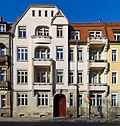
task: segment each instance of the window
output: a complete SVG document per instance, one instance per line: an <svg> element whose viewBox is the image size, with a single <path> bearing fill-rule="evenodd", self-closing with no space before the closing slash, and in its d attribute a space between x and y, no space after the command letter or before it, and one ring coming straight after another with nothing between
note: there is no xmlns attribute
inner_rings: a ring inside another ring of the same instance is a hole
<svg viewBox="0 0 120 126"><path fill-rule="evenodd" d="M117 84L117 72L112 72L112 84Z"/></svg>
<svg viewBox="0 0 120 126"><path fill-rule="evenodd" d="M18 70L17 73L17 83L27 83L28 81L28 72L25 70Z"/></svg>
<svg viewBox="0 0 120 126"><path fill-rule="evenodd" d="M89 77L90 83L94 84L101 83L101 74L99 73L94 72L90 73L90 77L89 75L90 79Z"/></svg>
<svg viewBox="0 0 120 126"><path fill-rule="evenodd" d="M63 47L57 47L57 54L55 55L57 55L56 59L59 60L63 60Z"/></svg>
<svg viewBox="0 0 120 126"><path fill-rule="evenodd" d="M57 70L57 83L63 83L63 70Z"/></svg>
<svg viewBox="0 0 120 126"><path fill-rule="evenodd" d="M83 49L82 48L78 48L78 61L83 61Z"/></svg>
<svg viewBox="0 0 120 126"><path fill-rule="evenodd" d="M101 55L100 52L96 51L92 52L90 52L90 60L100 60L101 59Z"/></svg>
<svg viewBox="0 0 120 126"><path fill-rule="evenodd" d="M90 37L101 37L102 35L102 31L90 31L89 34Z"/></svg>
<svg viewBox="0 0 120 126"><path fill-rule="evenodd" d="M82 106L82 95L79 94L78 97L78 106Z"/></svg>
<svg viewBox="0 0 120 126"><path fill-rule="evenodd" d="M32 16L35 17L35 10L32 10Z"/></svg>
<svg viewBox="0 0 120 126"><path fill-rule="evenodd" d="M74 40L80 40L80 32L78 31L71 31L71 39Z"/></svg>
<svg viewBox="0 0 120 126"><path fill-rule="evenodd" d="M112 61L115 62L117 61L117 49L112 49Z"/></svg>
<svg viewBox="0 0 120 126"><path fill-rule="evenodd" d="M74 59L74 48L69 48L69 61L73 61Z"/></svg>
<svg viewBox="0 0 120 126"><path fill-rule="evenodd" d="M0 94L1 100L0 108L5 108L6 106L6 95L2 94L1 96Z"/></svg>
<svg viewBox="0 0 120 126"><path fill-rule="evenodd" d="M117 105L117 98L116 94L112 94L111 98L111 102L113 103L111 103L112 107L118 106Z"/></svg>
<svg viewBox="0 0 120 126"><path fill-rule="evenodd" d="M114 32L114 35L115 41L120 41L120 31L116 32Z"/></svg>
<svg viewBox="0 0 120 126"><path fill-rule="evenodd" d="M57 26L57 37L63 37L63 26Z"/></svg>
<svg viewBox="0 0 120 126"><path fill-rule="evenodd" d="M102 95L97 95L97 106L102 106Z"/></svg>
<svg viewBox="0 0 120 126"><path fill-rule="evenodd" d="M37 71L37 82L44 83L50 83L50 72L43 71L39 71L38 73Z"/></svg>
<svg viewBox="0 0 120 126"><path fill-rule="evenodd" d="M0 73L0 81L6 81L6 71L5 70L1 70Z"/></svg>
<svg viewBox="0 0 120 126"><path fill-rule="evenodd" d="M49 36L49 28L47 27L43 27L39 28L36 32L36 35L39 36Z"/></svg>
<svg viewBox="0 0 120 126"><path fill-rule="evenodd" d="M17 94L18 106L20 105L24 105L22 106L27 105L28 105L28 95L25 93L19 93Z"/></svg>
<svg viewBox="0 0 120 126"><path fill-rule="evenodd" d="M4 32L5 31L4 26L5 25L0 25L0 32Z"/></svg>
<svg viewBox="0 0 120 126"><path fill-rule="evenodd" d="M19 30L18 35L19 33L18 37L21 38L26 38L26 26L19 26Z"/></svg>
<svg viewBox="0 0 120 126"><path fill-rule="evenodd" d="M36 55L35 57L38 58L42 59L46 59L50 58L50 50L48 49L37 49L36 52L35 56Z"/></svg>
<svg viewBox="0 0 120 126"><path fill-rule="evenodd" d="M17 48L17 60L20 61L24 61L28 60L28 49L26 48Z"/></svg>
<svg viewBox="0 0 120 126"><path fill-rule="evenodd" d="M74 71L69 71L69 82L70 84L74 83Z"/></svg>
<svg viewBox="0 0 120 126"><path fill-rule="evenodd" d="M95 95L91 95L90 98L90 104L91 106L95 106Z"/></svg>
<svg viewBox="0 0 120 126"><path fill-rule="evenodd" d="M48 106L48 94L38 94L38 106Z"/></svg>
<svg viewBox="0 0 120 126"><path fill-rule="evenodd" d="M41 10L38 11L39 17L41 17Z"/></svg>
<svg viewBox="0 0 120 126"><path fill-rule="evenodd" d="M54 11L51 11L51 17L55 16L54 15Z"/></svg>
<svg viewBox="0 0 120 126"><path fill-rule="evenodd" d="M49 16L48 15L48 11L46 9L45 11L45 17Z"/></svg>
<svg viewBox="0 0 120 126"><path fill-rule="evenodd" d="M83 83L83 75L82 71L78 71L78 82L79 84Z"/></svg>
<svg viewBox="0 0 120 126"><path fill-rule="evenodd" d="M4 45L0 45L0 55L6 55L6 49Z"/></svg>
<svg viewBox="0 0 120 126"><path fill-rule="evenodd" d="M72 93L70 93L70 106L73 106L74 99L72 98L74 98Z"/></svg>

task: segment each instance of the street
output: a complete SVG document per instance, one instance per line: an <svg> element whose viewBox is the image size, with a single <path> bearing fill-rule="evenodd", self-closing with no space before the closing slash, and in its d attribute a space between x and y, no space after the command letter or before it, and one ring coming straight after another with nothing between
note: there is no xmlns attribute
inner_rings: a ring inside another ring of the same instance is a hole
<svg viewBox="0 0 120 126"><path fill-rule="evenodd" d="M0 126L109 126L107 125L112 126L119 126L120 124L120 123L100 123L96 122L98 123L94 123L80 122L0 122Z"/></svg>

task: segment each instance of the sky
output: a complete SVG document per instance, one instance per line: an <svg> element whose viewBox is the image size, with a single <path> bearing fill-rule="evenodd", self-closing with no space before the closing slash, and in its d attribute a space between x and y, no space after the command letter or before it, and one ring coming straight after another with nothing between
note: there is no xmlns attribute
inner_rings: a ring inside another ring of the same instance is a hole
<svg viewBox="0 0 120 126"><path fill-rule="evenodd" d="M106 21L116 22L120 22L120 0L1 0L0 3L0 16L4 17L3 18L3 21L10 22L15 22L17 16L21 16L30 4L55 4L65 15L68 18L69 22L98 22L99 20Z"/></svg>

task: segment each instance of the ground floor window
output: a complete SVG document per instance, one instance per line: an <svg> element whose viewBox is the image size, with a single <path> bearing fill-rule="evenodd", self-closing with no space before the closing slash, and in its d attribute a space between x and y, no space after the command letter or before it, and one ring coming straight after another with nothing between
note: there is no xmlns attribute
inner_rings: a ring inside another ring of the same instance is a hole
<svg viewBox="0 0 120 126"><path fill-rule="evenodd" d="M5 108L6 106L6 95L5 94L1 94L0 97L0 108Z"/></svg>
<svg viewBox="0 0 120 126"><path fill-rule="evenodd" d="M24 105L22 106L28 105L28 94L26 93L19 93L17 94L18 106L20 105Z"/></svg>
<svg viewBox="0 0 120 126"><path fill-rule="evenodd" d="M111 99L112 105L113 107L117 106L117 98L116 94L112 94Z"/></svg>
<svg viewBox="0 0 120 126"><path fill-rule="evenodd" d="M48 94L44 93L40 94L39 92L38 95L38 106L48 106L48 98L49 100Z"/></svg>

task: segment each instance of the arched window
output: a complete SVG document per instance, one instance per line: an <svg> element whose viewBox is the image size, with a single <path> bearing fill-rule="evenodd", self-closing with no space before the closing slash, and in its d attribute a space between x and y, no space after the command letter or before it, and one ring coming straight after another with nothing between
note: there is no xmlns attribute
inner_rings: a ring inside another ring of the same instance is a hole
<svg viewBox="0 0 120 126"><path fill-rule="evenodd" d="M39 26L36 28L35 35L40 36L49 36L49 27L45 26Z"/></svg>

